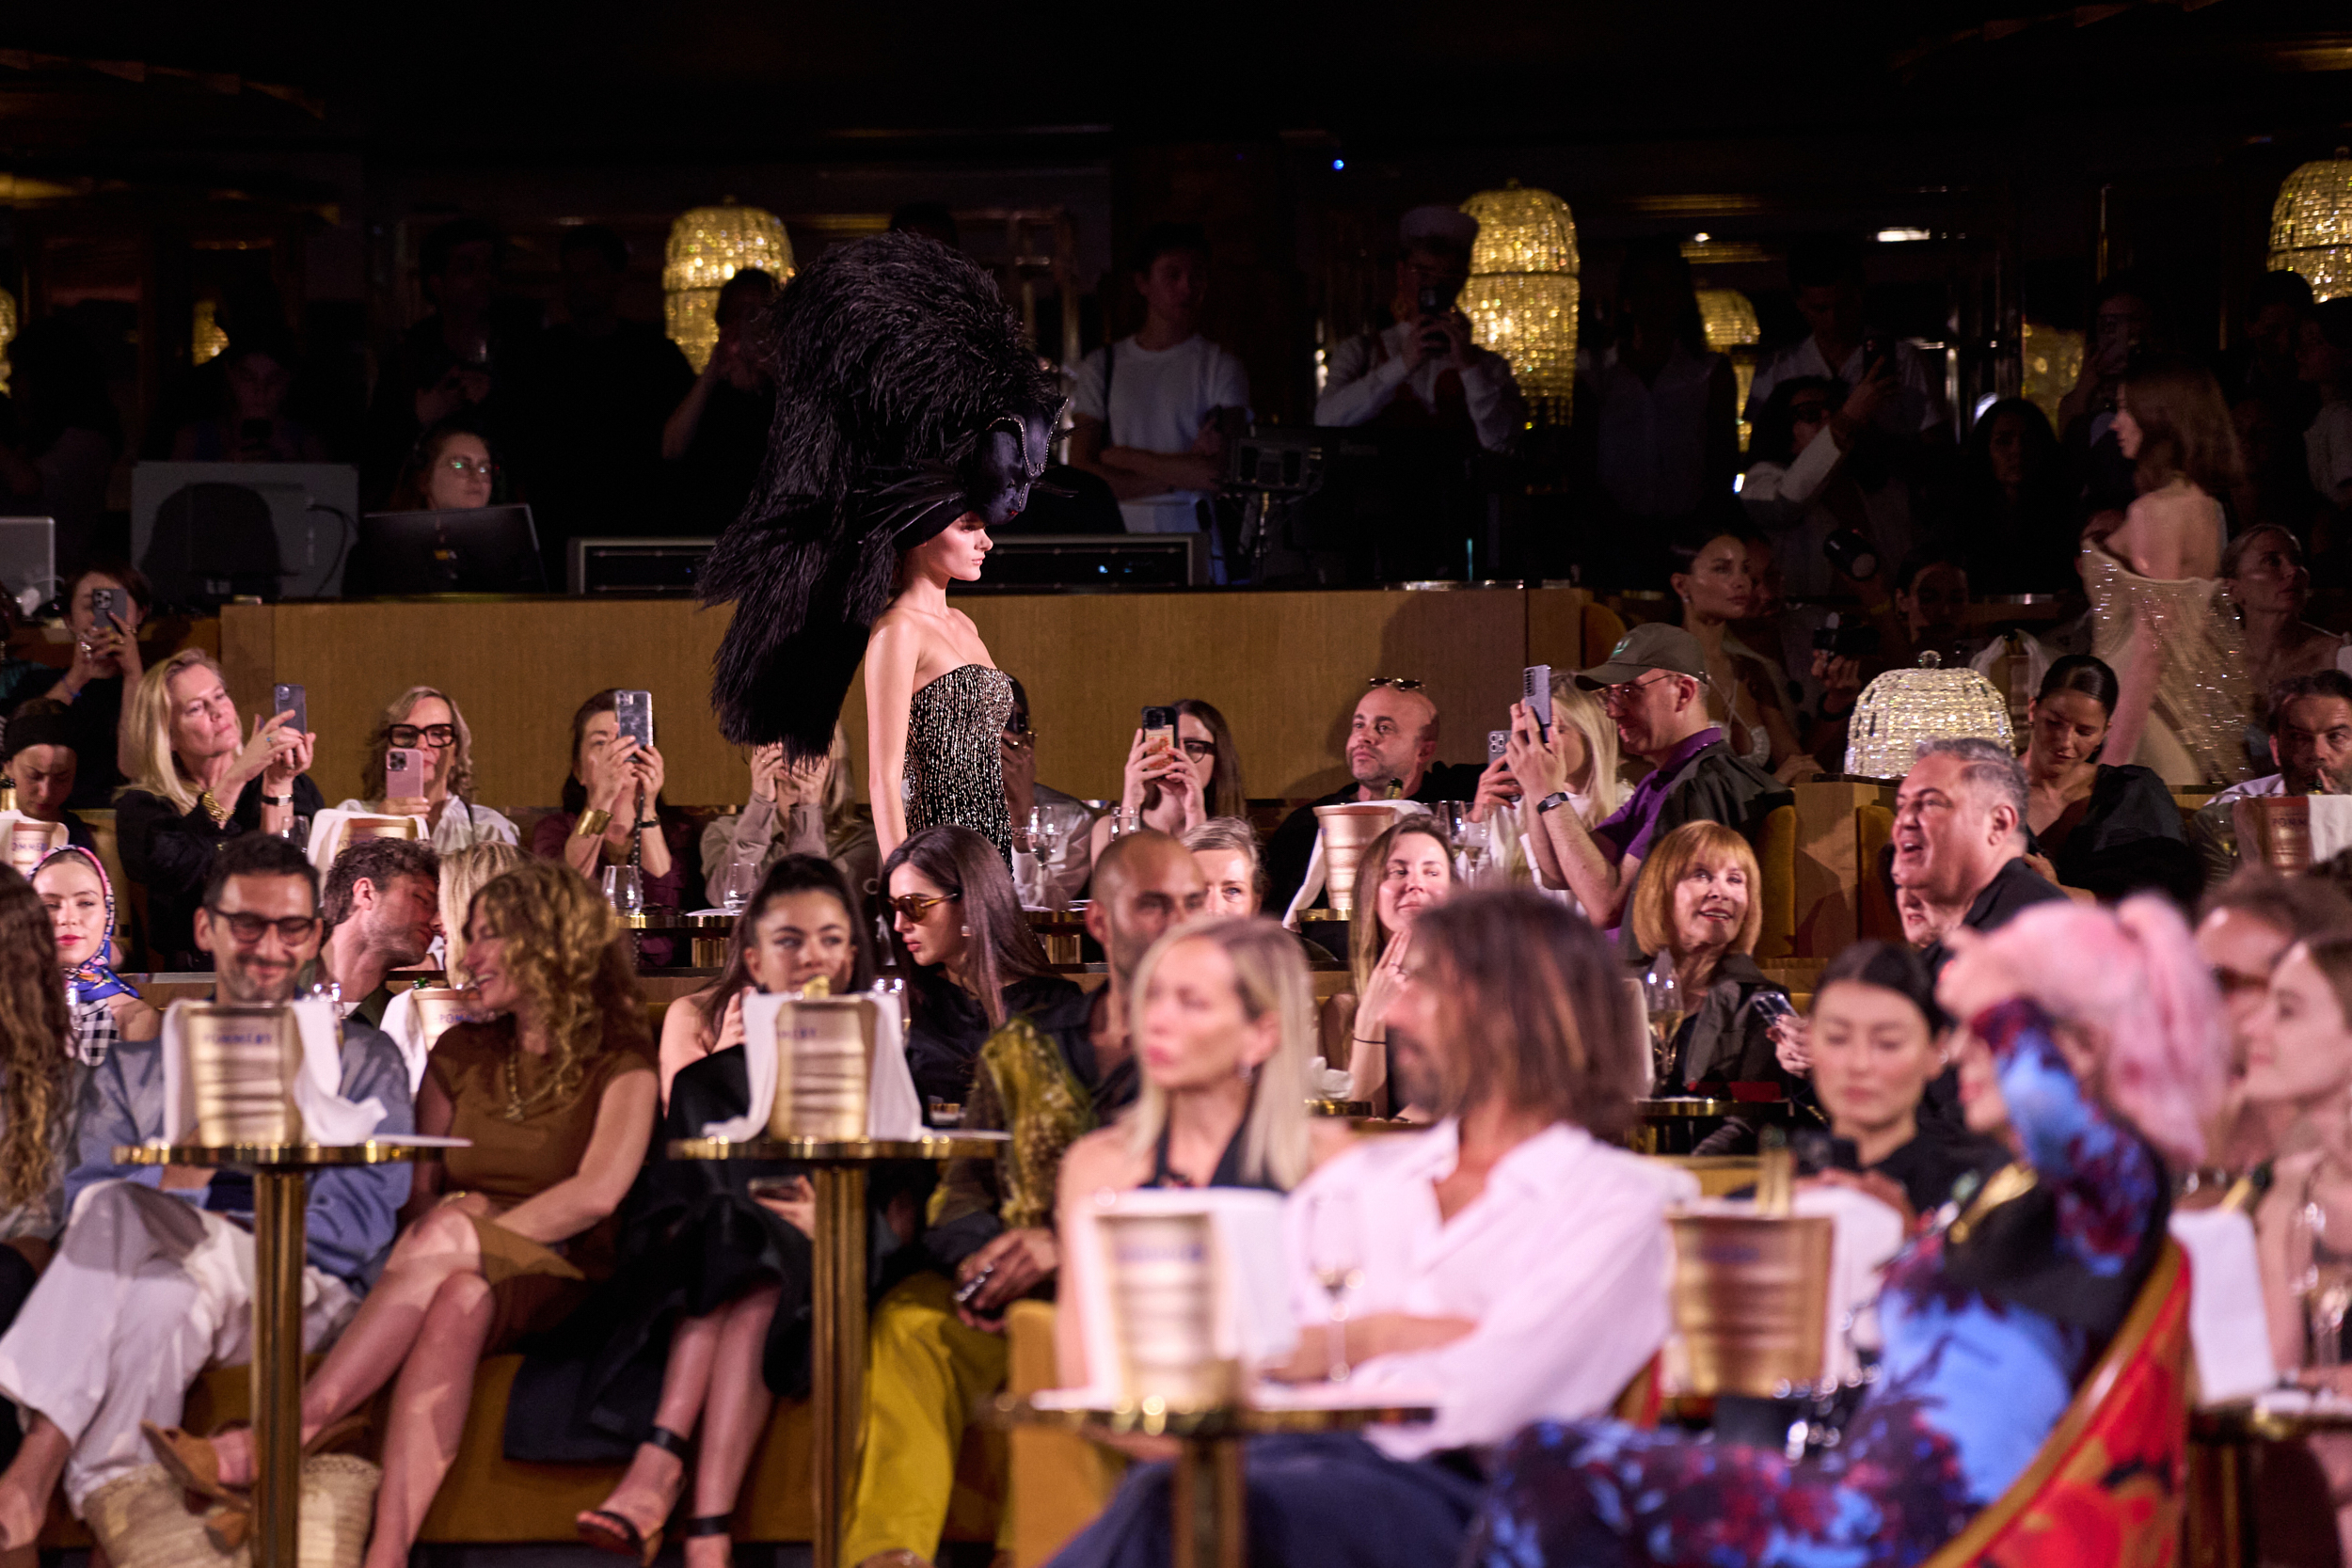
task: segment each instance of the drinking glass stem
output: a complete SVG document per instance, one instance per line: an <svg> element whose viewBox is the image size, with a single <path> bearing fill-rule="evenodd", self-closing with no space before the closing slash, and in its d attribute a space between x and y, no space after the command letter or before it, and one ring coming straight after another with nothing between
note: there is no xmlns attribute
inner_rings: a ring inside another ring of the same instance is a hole
<svg viewBox="0 0 2352 1568"><path fill-rule="evenodd" d="M1347 1382L1350 1371L1346 1354L1345 1327L1349 1317L1343 1290L1331 1294L1327 1344L1327 1381L1335 1384Z"/></svg>

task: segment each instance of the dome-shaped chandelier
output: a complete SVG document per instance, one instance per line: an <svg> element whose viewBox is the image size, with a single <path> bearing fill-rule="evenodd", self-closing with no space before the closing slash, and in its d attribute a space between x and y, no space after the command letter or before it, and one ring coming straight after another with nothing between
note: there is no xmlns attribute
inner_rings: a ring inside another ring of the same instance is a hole
<svg viewBox="0 0 2352 1568"><path fill-rule="evenodd" d="M1567 204L1550 192L1522 187L1514 180L1502 189L1479 193L1462 203L1460 210L1480 223L1461 307L1472 325L1473 340L1507 359L1533 417L1540 420L1565 425L1571 413L1576 370L1580 267L1574 221Z"/></svg>
<svg viewBox="0 0 2352 1568"><path fill-rule="evenodd" d="M2305 277L2319 301L2352 294L2352 151L2340 147L2332 159L2309 162L2296 168L2281 185L2272 214L2267 265L2270 270L2292 270Z"/></svg>
<svg viewBox="0 0 2352 1568"><path fill-rule="evenodd" d="M1708 288L1695 291L1708 349L1726 355L1734 367L1736 388L1736 407L1742 412L1738 425L1740 449L1745 451L1752 431L1744 414L1758 364L1755 346L1760 342L1760 326L1751 300L1740 291L1723 288Z"/></svg>
<svg viewBox="0 0 2352 1568"><path fill-rule="evenodd" d="M731 198L723 205L691 209L674 222L667 244L663 278L666 331L699 374L708 360L719 338L715 312L720 288L739 271L754 267L773 275L779 286L790 279L795 269L790 243L783 224L775 215L759 208L738 205Z"/></svg>

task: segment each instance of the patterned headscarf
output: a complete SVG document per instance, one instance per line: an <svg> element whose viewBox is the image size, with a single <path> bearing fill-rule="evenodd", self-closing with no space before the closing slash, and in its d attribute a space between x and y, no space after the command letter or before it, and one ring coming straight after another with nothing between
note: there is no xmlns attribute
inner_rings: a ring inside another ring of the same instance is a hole
<svg viewBox="0 0 2352 1568"><path fill-rule="evenodd" d="M105 931L96 953L87 960L67 972L66 980L71 999L77 1006L123 994L135 994L134 989L123 983L109 965L121 958L116 939L118 925L116 898L108 877L99 858L86 847L69 845L49 854L34 868L35 879L52 864L70 856L82 856L99 881L105 907Z"/></svg>

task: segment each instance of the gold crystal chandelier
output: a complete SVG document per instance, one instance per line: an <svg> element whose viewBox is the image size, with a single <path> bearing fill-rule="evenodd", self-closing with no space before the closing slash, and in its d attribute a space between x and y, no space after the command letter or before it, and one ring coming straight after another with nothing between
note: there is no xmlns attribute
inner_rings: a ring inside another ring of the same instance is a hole
<svg viewBox="0 0 2352 1568"><path fill-rule="evenodd" d="M753 267L771 273L780 286L793 277L794 265L790 241L780 219L761 209L738 205L730 198L723 205L692 209L675 221L668 240L663 275L666 331L699 374L717 343L716 306L720 288L739 272Z"/></svg>
<svg viewBox="0 0 2352 1568"><path fill-rule="evenodd" d="M1740 449L1746 451L1752 432L1745 414L1757 366L1756 347L1760 341L1760 327L1752 303L1743 293L1734 289L1708 288L1695 291L1708 349L1726 356L1734 366L1737 407L1740 412L1737 432Z"/></svg>
<svg viewBox="0 0 2352 1568"><path fill-rule="evenodd" d="M1501 190L1478 193L1459 209L1480 223L1461 307L1471 323L1474 341L1507 359L1533 417L1540 420L1565 425L1571 413L1575 377L1580 285L1575 225L1569 207L1556 195L1510 182Z"/></svg>
<svg viewBox="0 0 2352 1568"><path fill-rule="evenodd" d="M18 312L15 299L8 290L0 287L0 394L6 394L8 390L10 369L6 351L18 330Z"/></svg>
<svg viewBox="0 0 2352 1568"><path fill-rule="evenodd" d="M2307 279L2319 301L2352 294L2352 150L2338 147L2332 159L2313 161L2300 166L2282 183L2272 214L2267 268L2295 271Z"/></svg>

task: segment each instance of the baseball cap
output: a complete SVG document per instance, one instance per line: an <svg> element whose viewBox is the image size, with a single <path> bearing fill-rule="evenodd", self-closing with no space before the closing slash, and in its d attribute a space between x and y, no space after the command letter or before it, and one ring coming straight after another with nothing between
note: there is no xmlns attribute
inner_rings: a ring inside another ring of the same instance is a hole
<svg viewBox="0 0 2352 1568"><path fill-rule="evenodd" d="M1703 680L1708 678L1702 650L1693 637L1683 628L1661 623L1650 623L1634 627L1615 645L1606 662L1574 675L1579 687L1591 691L1629 682L1657 669Z"/></svg>

